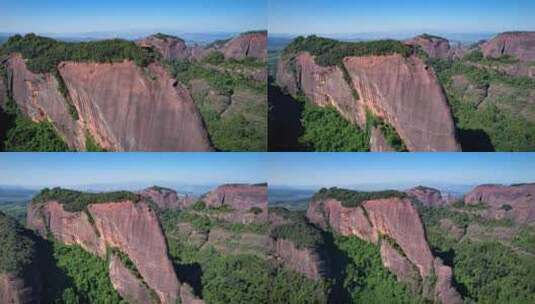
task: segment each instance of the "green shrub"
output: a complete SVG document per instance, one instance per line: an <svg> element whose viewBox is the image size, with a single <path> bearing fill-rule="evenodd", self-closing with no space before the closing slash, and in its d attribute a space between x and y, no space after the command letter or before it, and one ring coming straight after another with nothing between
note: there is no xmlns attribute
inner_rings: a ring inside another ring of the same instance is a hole
<svg viewBox="0 0 535 304"><path fill-rule="evenodd" d="M387 144L395 150L395 151L402 152L408 151L406 147L401 138L393 126L392 126L382 119L374 115L370 111L366 111L366 124L369 133L369 128L372 127L378 128L383 135Z"/></svg>
<svg viewBox="0 0 535 304"><path fill-rule="evenodd" d="M313 151L346 152L358 152L369 151L369 134L358 127L358 126L351 123L341 116L335 108L331 107L324 108L313 105L311 102L305 101L301 120L303 128L303 135L299 140Z"/></svg>
<svg viewBox="0 0 535 304"><path fill-rule="evenodd" d="M85 148L87 152L107 152L106 150L99 145L89 131L86 131L85 139L86 138L85 144Z"/></svg>
<svg viewBox="0 0 535 304"><path fill-rule="evenodd" d="M0 212L0 274L7 273L12 273L16 275L22 275L33 262L36 256L35 244L27 231L15 220Z"/></svg>
<svg viewBox="0 0 535 304"><path fill-rule="evenodd" d="M217 65L223 63L225 60L224 54L218 51L212 51L214 52L210 52L203 60L204 62Z"/></svg>
<svg viewBox="0 0 535 304"><path fill-rule="evenodd" d="M323 239L320 231L316 228L304 222L298 222L296 223L292 223L280 225L273 228L271 232L271 237L275 239L283 239L291 241L297 248L301 249L312 248L316 248L320 247L323 243Z"/></svg>
<svg viewBox="0 0 535 304"><path fill-rule="evenodd" d="M297 304L327 304L328 284L323 280L314 281L307 278L303 275L286 269L277 269L272 280L273 280L270 291L270 303L284 304L288 303Z"/></svg>
<svg viewBox="0 0 535 304"><path fill-rule="evenodd" d="M6 151L17 152L55 152L70 151L67 145L57 133L55 129L51 123L46 121L38 123L36 123L25 117L20 114L15 119L14 126L7 130L6 139L4 143L5 149Z"/></svg>
<svg viewBox="0 0 535 304"><path fill-rule="evenodd" d="M135 203L141 200L140 196L134 193L126 191L120 191L96 193L83 192L59 188L58 187L52 189L46 188L42 190L38 195L33 198L32 203L43 203L51 201L57 201L62 204L65 211L76 212L86 210L87 206L91 204L95 204L122 201L127 200Z"/></svg>
<svg viewBox="0 0 535 304"><path fill-rule="evenodd" d="M56 72L58 64L63 61L90 62L119 62L123 60L132 60L138 65L143 67L154 61L159 56L148 48L143 48L136 45L135 42L125 40L117 39L99 41L72 43L62 42L32 34L28 34L23 37L19 35L12 36L3 46L3 50L4 54L19 53L27 60L27 65L30 70L35 73Z"/></svg>
<svg viewBox="0 0 535 304"><path fill-rule="evenodd" d="M373 192L358 191L338 188L336 186L331 188L323 188L318 192L313 195L313 200L318 200L335 199L341 202L344 207L357 207L361 205L364 201L370 200L374 200L392 198L406 198L406 193L394 190L377 191Z"/></svg>

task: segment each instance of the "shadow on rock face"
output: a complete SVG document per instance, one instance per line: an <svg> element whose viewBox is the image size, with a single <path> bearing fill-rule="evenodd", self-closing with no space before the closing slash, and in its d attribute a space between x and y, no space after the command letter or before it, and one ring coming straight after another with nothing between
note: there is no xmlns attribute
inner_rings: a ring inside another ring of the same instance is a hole
<svg viewBox="0 0 535 304"><path fill-rule="evenodd" d="M174 263L175 272L177 275L180 282L186 283L192 287L195 296L202 298L202 284L201 280L202 274L202 270L200 264L196 263L190 264L178 264Z"/></svg>
<svg viewBox="0 0 535 304"><path fill-rule="evenodd" d="M490 138L486 132L482 130L462 129L458 129L459 139L461 143L462 151L467 152L494 152L495 150Z"/></svg>
<svg viewBox="0 0 535 304"><path fill-rule="evenodd" d="M283 93L279 87L271 83L272 79L271 78L268 87L269 114L268 135L268 151L305 151L306 149L299 143L298 138L302 135L303 131L302 126L300 121L302 109L302 104L298 102L290 96Z"/></svg>

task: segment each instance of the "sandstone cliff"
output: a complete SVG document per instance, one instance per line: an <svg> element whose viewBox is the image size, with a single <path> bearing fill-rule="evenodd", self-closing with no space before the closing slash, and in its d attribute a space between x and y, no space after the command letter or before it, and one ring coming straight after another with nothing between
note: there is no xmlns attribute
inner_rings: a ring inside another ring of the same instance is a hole
<svg viewBox="0 0 535 304"><path fill-rule="evenodd" d="M293 242L283 239L279 239L274 242L275 254L287 268L299 273L303 274L308 278L312 280L318 280L326 275L326 271L325 262L315 250L311 248L297 248Z"/></svg>
<svg viewBox="0 0 535 304"><path fill-rule="evenodd" d="M188 60L193 61L202 59L212 52L217 51L223 53L225 59L234 59L239 60L247 58L254 58L264 60L267 58L267 31L254 32L244 33L222 43L217 43L204 47L196 45L192 46L188 46L183 39L176 37L160 34L153 35L140 40L136 42L139 46L152 48L162 55L165 60Z"/></svg>
<svg viewBox="0 0 535 304"><path fill-rule="evenodd" d="M428 187L421 186L417 186L406 191L409 196L415 198L425 206L428 207L441 207L447 205L448 201L442 197L440 190Z"/></svg>
<svg viewBox="0 0 535 304"><path fill-rule="evenodd" d="M222 219L232 222L237 222L246 224L251 223L259 223L268 221L268 209L267 184L227 184L219 187L203 196L201 200L205 202L206 206L212 208L227 207L232 210L219 215L223 217Z"/></svg>
<svg viewBox="0 0 535 304"><path fill-rule="evenodd" d="M193 197L185 195L180 195L175 191L171 189L155 186L146 189L140 192L140 195L149 199L156 204L159 208L163 210L168 209L183 209L188 207L196 201Z"/></svg>
<svg viewBox="0 0 535 304"><path fill-rule="evenodd" d="M307 212L307 217L311 223L315 224L325 229L329 228L336 232L346 236L356 236L364 240L380 245L383 264L397 276L398 280L406 282L414 290L420 291L425 297L436 300L442 303L462 303L461 296L451 287L451 269L435 260L427 243L424 229L416 210L408 199L396 198L386 198L388 199L369 200L356 207L344 207L341 202L335 199L312 199ZM424 289L430 284L429 290ZM438 279L436 285L434 277Z"/></svg>
<svg viewBox="0 0 535 304"><path fill-rule="evenodd" d="M319 66L309 53L303 52L292 58L282 58L279 62L277 74L277 84L292 95L302 92L317 106L334 106L344 118L363 127L366 123L366 112L368 111L392 125L410 151L460 151L460 146L456 139L454 123L446 98L435 74L421 59L414 55L406 58L400 55L349 57L343 58L343 65L348 74L344 77L344 72L339 66ZM380 142L380 138L371 138L376 142ZM382 147L375 144L371 147Z"/></svg>
<svg viewBox="0 0 535 304"><path fill-rule="evenodd" d="M535 222L535 184L520 184L511 186L499 185L480 185L475 188L465 196L464 200L466 204L483 204L488 208L483 212L486 217L498 219L505 218L511 218L516 222L522 224L526 224Z"/></svg>
<svg viewBox="0 0 535 304"><path fill-rule="evenodd" d="M440 37L424 34L405 41L406 44L418 46L430 57L433 58L448 59L452 58L454 54L452 49L448 40Z"/></svg>
<svg viewBox="0 0 535 304"><path fill-rule="evenodd" d="M500 57L504 55L510 55L522 61L535 61L535 32L506 32L498 35L489 41L484 43L480 47L484 55L488 57Z"/></svg>
<svg viewBox="0 0 535 304"><path fill-rule="evenodd" d="M69 113L66 98L60 93L58 80L50 74L36 74L29 71L24 60L20 55L12 54L7 63L7 68L13 96L20 109L34 121L49 120L72 149L85 150L86 135L90 134L100 146L107 150L120 151L208 151L212 150L202 119L187 89L171 77L161 65L154 63L145 68L138 67L133 62L127 61L120 63L85 63L63 62L58 67L59 73L67 88L69 97L79 116L79 120L74 120Z"/></svg>
<svg viewBox="0 0 535 304"><path fill-rule="evenodd" d="M34 203L29 206L27 225L46 238L50 234L56 239L66 244L73 244L78 245L92 253L105 258L109 249L115 249L125 254L135 265L140 277L137 281L133 281L133 274L125 271L125 267L112 257L110 268L110 275L113 284L122 295L139 295L144 297L149 293L142 288L144 284L153 291L161 303L175 303L179 296L180 285L171 262L167 254L167 245L157 217L153 210L143 201L136 203L129 201L114 202L88 205L86 210L78 212L66 212L62 205L56 201L51 201L44 203ZM128 285L136 288L125 291Z"/></svg>

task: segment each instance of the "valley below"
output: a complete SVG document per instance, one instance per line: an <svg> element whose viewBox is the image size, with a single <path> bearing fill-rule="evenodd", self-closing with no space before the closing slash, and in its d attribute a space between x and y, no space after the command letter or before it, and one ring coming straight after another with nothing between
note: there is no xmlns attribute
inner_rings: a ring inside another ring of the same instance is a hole
<svg viewBox="0 0 535 304"><path fill-rule="evenodd" d="M480 185L461 195L453 196L431 187L419 186L407 190L359 191L333 187L316 190L281 188L270 189L267 184L224 184L202 195L181 193L169 188L154 186L138 191L86 192L57 188L31 193L18 190L4 196L23 196L24 213L16 218L8 211L0 213L0 302L5 303L342 303L489 303L495 302L528 303L534 301L535 251L535 184Z"/></svg>

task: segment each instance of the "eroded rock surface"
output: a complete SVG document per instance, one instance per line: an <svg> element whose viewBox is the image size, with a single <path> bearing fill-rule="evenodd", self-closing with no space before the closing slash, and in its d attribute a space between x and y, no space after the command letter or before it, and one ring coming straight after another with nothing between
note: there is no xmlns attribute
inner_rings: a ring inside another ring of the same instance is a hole
<svg viewBox="0 0 535 304"><path fill-rule="evenodd" d="M260 32L246 33L232 39L223 46L221 50L224 55L226 59L243 59L249 57L265 60L267 57L267 31L258 31Z"/></svg>
<svg viewBox="0 0 535 304"><path fill-rule="evenodd" d="M450 44L448 40L440 37L423 34L406 41L407 44L420 46L422 50L428 54L432 58L448 59L452 57L454 53L450 46Z"/></svg>
<svg viewBox="0 0 535 304"><path fill-rule="evenodd" d="M350 83L345 80L343 71L337 66L322 67L316 64L310 53L302 52L292 59L280 59L277 74L277 83L286 91L293 95L301 91L314 103L319 106L334 106L344 118L364 128L366 121L366 110L381 118L394 127L406 146L411 151L460 151L460 146L456 138L453 120L446 98L435 74L421 59L414 55L407 58L400 55L349 57L344 58L343 63L349 75Z"/></svg>
<svg viewBox="0 0 535 304"><path fill-rule="evenodd" d="M275 253L285 266L294 271L300 273L313 280L318 280L327 275L326 271L325 262L315 250L310 248L305 248L301 249L296 247L293 242L283 239L279 239L275 241Z"/></svg>
<svg viewBox="0 0 535 304"><path fill-rule="evenodd" d="M72 149L85 150L86 133L90 133L100 146L107 150L120 151L211 151L212 149L200 115L187 89L171 77L163 67L155 63L146 68L141 68L129 61L118 63L83 63L65 62L60 64L58 68L61 76L67 87L70 98L79 116L79 121L71 118L65 97L60 93L57 79L50 74L35 74L27 69L24 59L19 55L13 54L7 62L8 74L12 84L12 94L20 109L34 121L49 120Z"/></svg>
<svg viewBox="0 0 535 304"><path fill-rule="evenodd" d="M398 279L408 283L413 290L419 290L426 285L425 282L432 282L432 278L435 274L443 276L442 280L432 287L434 291L422 291L423 295L432 299L436 294L447 303L457 303L455 302L446 302L446 297L452 297L456 294L460 298L458 294L452 286L448 284L446 269L440 268L448 266L435 266L434 258L426 240L424 228L416 209L408 199L396 198L363 201L358 207L344 207L341 202L334 199L318 199L312 200L307 211L307 217L311 223L318 225L324 229L329 228L345 236L356 236L364 240L381 245L381 253L383 264L397 275Z"/></svg>
<svg viewBox="0 0 535 304"><path fill-rule="evenodd" d="M420 186L407 190L406 193L411 197L415 198L425 206L428 207L440 207L444 206L449 202L443 198L440 191L440 190L428 187Z"/></svg>
<svg viewBox="0 0 535 304"><path fill-rule="evenodd" d="M206 206L212 208L217 208L225 206L232 210L219 214L228 221L245 223L260 222L266 222L268 218L268 211L267 184L227 184L219 187L203 196L201 200L205 202Z"/></svg>
<svg viewBox="0 0 535 304"><path fill-rule="evenodd" d="M535 61L535 32L505 32L507 33L502 33L480 46L482 51L485 56L497 58L506 55L512 56L522 61Z"/></svg>
<svg viewBox="0 0 535 304"><path fill-rule="evenodd" d="M161 303L174 303L179 296L180 283L177 278L172 264L167 254L167 245L157 217L153 210L144 202L134 203L129 201L94 204L88 206L87 211L73 212L68 212L64 210L62 205L55 201L42 204L31 204L28 211L27 225L41 234L45 239L49 232L57 239L67 244L76 244L93 253L102 257L106 256L107 248L117 248L130 258L139 272L143 280L157 295Z"/></svg>
<svg viewBox="0 0 535 304"><path fill-rule="evenodd" d="M480 185L475 188L465 196L464 200L466 204L483 204L489 208L484 211L485 216L496 219L507 218L511 218L516 222L522 224L535 222L535 184L521 184L512 186L498 185Z"/></svg>
<svg viewBox="0 0 535 304"><path fill-rule="evenodd" d="M163 210L170 209L183 209L188 207L192 205L195 201L194 197L178 194L175 190L154 186L144 190L140 192L140 195L152 200L159 208Z"/></svg>
<svg viewBox="0 0 535 304"><path fill-rule="evenodd" d="M150 290L141 282L138 279L128 268L124 266L120 259L116 255L110 255L109 274L112 285L119 294L124 299L129 303L143 304L148 303L158 303L158 300L151 297Z"/></svg>

